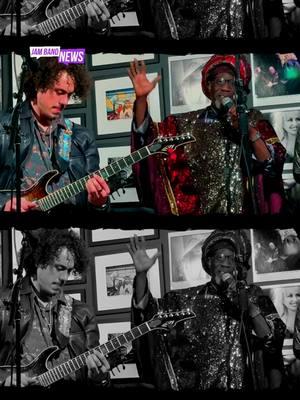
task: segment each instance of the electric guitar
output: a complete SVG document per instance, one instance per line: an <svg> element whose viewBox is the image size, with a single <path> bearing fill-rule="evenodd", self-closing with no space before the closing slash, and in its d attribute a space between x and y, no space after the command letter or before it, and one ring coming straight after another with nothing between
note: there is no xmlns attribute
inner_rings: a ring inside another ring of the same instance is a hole
<svg viewBox="0 0 300 400"><path fill-rule="evenodd" d="M38 210L44 211L48 211L68 199L86 190L86 183L90 177L96 174L101 176L106 180L126 168L146 158L151 155L158 153L162 153L166 155L175 150L179 146L192 142L196 140L190 133L178 136L160 136L154 139L152 143L128 155L89 175L83 177L67 185L48 194L46 189L48 184L56 177L60 174L57 170L52 170L47 172L40 177L40 179L29 188L21 192L21 197L36 204Z"/></svg>
<svg viewBox="0 0 300 400"><path fill-rule="evenodd" d="M152 319L124 333L105 343L94 348L50 369L47 368L47 363L55 354L59 352L59 348L56 346L49 347L40 353L31 363L26 366L21 366L21 373L27 373L28 376L36 378L38 385L47 387L85 366L87 357L96 350L105 355L106 355L132 341L154 330L164 330L168 331L173 328L176 324L185 320L191 319L195 317L195 313L189 309L171 312L160 312L153 316ZM10 373L12 367L15 371L16 366L5 365L7 366L0 366L0 369Z"/></svg>
<svg viewBox="0 0 300 400"><path fill-rule="evenodd" d="M48 17L49 13L48 10L50 7L54 0L40 0L29 12L21 14L21 20L30 26L35 26L42 36L46 36L59 29L65 25L77 19L86 14L87 5L93 2L93 0L85 0L55 15ZM104 4L108 9L110 13L110 18L111 18L119 13L127 10L128 6L133 0L104 0ZM0 30L4 30L6 26L12 22L12 14L0 14ZM16 21L16 16L14 13L13 17L13 21Z"/></svg>

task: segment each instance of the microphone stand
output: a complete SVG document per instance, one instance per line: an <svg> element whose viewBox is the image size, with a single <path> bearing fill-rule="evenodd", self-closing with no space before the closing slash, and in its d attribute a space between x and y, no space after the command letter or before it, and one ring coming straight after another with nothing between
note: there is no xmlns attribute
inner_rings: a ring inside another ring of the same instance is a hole
<svg viewBox="0 0 300 400"><path fill-rule="evenodd" d="M21 37L21 12L22 4L23 0L15 0L15 4L16 18L16 37L19 38Z"/></svg>
<svg viewBox="0 0 300 400"><path fill-rule="evenodd" d="M20 328L21 314L20 293L21 283L23 276L23 258L21 257L18 268L13 271L17 276L17 278L13 286L10 302L11 308L10 316L9 321L9 325L15 327L16 352L15 353L16 377L16 384L17 388L21 388L21 356L22 352L21 341L21 330Z"/></svg>
<svg viewBox="0 0 300 400"><path fill-rule="evenodd" d="M239 130L241 134L241 154L244 165L243 165L248 183L253 214L257 216L258 212L251 178L252 162L252 152L250 146L248 135L248 111L246 103L247 101L247 94L244 88L242 80L240 76L240 55L236 53L235 65L237 76L236 84L237 104L238 121L239 125Z"/></svg>
<svg viewBox="0 0 300 400"><path fill-rule="evenodd" d="M12 112L10 119L10 124L5 127L10 136L10 140L9 147L10 150L15 150L15 164L16 176L15 181L16 191L16 209L17 213L21 213L21 178L22 174L21 167L21 159L20 152L21 138L20 131L21 131L19 122L20 110L22 102L23 95L24 81L24 76L29 67L26 61L25 56L23 59L21 76L20 77L20 84L19 88L18 93L14 96L17 100L16 104Z"/></svg>
<svg viewBox="0 0 300 400"><path fill-rule="evenodd" d="M237 288L238 300L239 305L241 314L240 313L241 332L243 332L243 335L247 353L249 362L249 367L251 375L253 390L257 392L257 384L255 372L252 359L252 354L247 333L246 325L248 320L244 317L248 317L248 300L247 285L242 281L237 284Z"/></svg>

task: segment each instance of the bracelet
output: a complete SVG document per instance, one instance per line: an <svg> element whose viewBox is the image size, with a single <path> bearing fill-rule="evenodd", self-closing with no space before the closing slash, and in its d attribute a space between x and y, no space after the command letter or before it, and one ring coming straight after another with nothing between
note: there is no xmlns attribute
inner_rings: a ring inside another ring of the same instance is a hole
<svg viewBox="0 0 300 400"><path fill-rule="evenodd" d="M261 138L261 136L259 132L257 130L254 138L255 139L250 139L249 138L250 142L254 143Z"/></svg>

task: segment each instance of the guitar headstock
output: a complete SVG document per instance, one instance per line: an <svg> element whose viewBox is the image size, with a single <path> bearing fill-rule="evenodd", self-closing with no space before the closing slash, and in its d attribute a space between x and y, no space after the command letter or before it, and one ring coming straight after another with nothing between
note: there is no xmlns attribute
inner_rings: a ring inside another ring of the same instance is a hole
<svg viewBox="0 0 300 400"><path fill-rule="evenodd" d="M106 0L104 1L105 5L109 11L110 15L111 18L118 15L119 13L123 13L130 10L134 9L134 7L133 0Z"/></svg>
<svg viewBox="0 0 300 400"><path fill-rule="evenodd" d="M196 141L195 137L191 134L189 133L188 133L176 136L159 136L153 140L153 141L148 147L148 148L152 154L159 153L163 153L167 155L174 151L177 147Z"/></svg>
<svg viewBox="0 0 300 400"><path fill-rule="evenodd" d="M195 313L190 309L183 309L185 310L175 311L163 312L161 311L154 315L152 319L148 322L149 326L153 329L160 329L169 330L173 328L177 323L190 319L195 318Z"/></svg>

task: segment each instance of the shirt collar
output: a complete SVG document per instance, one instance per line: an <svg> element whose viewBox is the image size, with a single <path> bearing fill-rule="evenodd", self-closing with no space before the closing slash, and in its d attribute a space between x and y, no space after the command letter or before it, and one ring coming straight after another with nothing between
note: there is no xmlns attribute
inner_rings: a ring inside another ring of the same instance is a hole
<svg viewBox="0 0 300 400"><path fill-rule="evenodd" d="M33 119L35 123L36 119L33 113L31 105L29 100L27 100L22 103L20 115L20 119L29 118L33 118ZM57 127L58 126L64 128L62 129L67 129L67 127L63 116L61 113L61 116L56 120L55 121L55 127Z"/></svg>

